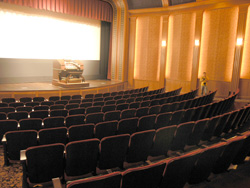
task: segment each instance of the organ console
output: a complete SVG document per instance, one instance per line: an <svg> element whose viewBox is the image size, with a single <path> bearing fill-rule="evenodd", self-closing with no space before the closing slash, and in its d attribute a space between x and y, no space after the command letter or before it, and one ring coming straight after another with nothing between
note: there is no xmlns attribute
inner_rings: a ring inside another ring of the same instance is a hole
<svg viewBox="0 0 250 188"><path fill-rule="evenodd" d="M59 81L57 82L70 83L78 83L85 82L85 78L83 76L84 67L83 63L79 61L65 60L55 60L53 64L53 79Z"/></svg>

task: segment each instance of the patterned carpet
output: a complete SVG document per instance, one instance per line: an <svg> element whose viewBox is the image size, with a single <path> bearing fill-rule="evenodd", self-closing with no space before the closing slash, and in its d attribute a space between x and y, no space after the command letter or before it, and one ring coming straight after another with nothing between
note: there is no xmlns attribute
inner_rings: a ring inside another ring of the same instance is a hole
<svg viewBox="0 0 250 188"><path fill-rule="evenodd" d="M3 188L22 188L22 165L17 163L18 164L12 164L9 166L4 166L4 160L3 149L4 148L0 147L0 187Z"/></svg>

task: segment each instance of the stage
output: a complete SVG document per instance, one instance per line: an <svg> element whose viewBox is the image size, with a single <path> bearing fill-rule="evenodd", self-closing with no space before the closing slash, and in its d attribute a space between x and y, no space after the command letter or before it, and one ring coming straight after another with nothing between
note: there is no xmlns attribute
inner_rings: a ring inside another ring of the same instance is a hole
<svg viewBox="0 0 250 188"><path fill-rule="evenodd" d="M0 99L6 97L13 97L17 99L27 96L28 97L42 96L46 98L50 96L54 96L73 95L79 94L83 96L90 93L102 93L123 90L127 89L127 82L116 81L106 80L87 80L85 81L89 83L89 87L78 87L66 88L58 86L53 85L52 82L30 83L5 84L0 84Z"/></svg>

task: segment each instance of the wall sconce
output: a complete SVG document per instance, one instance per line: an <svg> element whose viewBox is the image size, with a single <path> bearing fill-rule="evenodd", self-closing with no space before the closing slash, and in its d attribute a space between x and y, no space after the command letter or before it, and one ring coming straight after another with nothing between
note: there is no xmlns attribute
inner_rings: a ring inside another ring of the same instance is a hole
<svg viewBox="0 0 250 188"><path fill-rule="evenodd" d="M243 38L237 38L236 46L237 45L238 46L242 46L243 44Z"/></svg>
<svg viewBox="0 0 250 188"><path fill-rule="evenodd" d="M166 41L164 39L162 42L162 47L166 47Z"/></svg>
<svg viewBox="0 0 250 188"><path fill-rule="evenodd" d="M195 46L199 46L200 45L199 40L195 40Z"/></svg>

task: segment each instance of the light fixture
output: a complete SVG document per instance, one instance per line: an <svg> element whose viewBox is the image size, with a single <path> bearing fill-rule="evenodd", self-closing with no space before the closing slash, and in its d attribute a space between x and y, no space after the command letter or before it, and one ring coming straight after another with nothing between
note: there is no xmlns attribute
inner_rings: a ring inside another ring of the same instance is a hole
<svg viewBox="0 0 250 188"><path fill-rule="evenodd" d="M198 39L196 39L195 42L195 46L199 46L200 44Z"/></svg>
<svg viewBox="0 0 250 188"><path fill-rule="evenodd" d="M166 41L164 39L162 42L162 47L166 47Z"/></svg>
<svg viewBox="0 0 250 188"><path fill-rule="evenodd" d="M237 42L236 45L238 46L242 46L243 44L243 38L237 38Z"/></svg>

